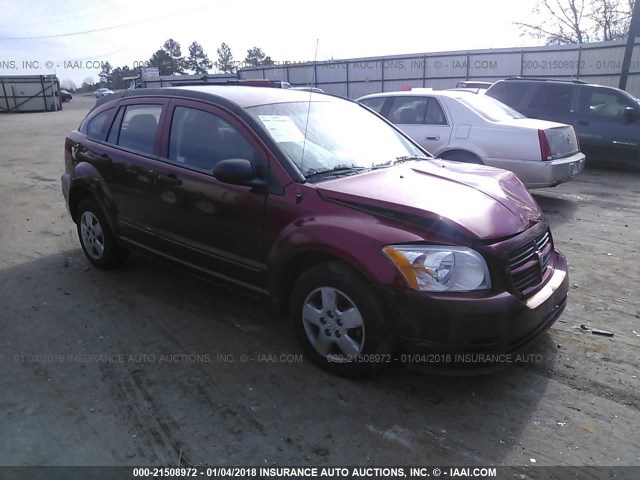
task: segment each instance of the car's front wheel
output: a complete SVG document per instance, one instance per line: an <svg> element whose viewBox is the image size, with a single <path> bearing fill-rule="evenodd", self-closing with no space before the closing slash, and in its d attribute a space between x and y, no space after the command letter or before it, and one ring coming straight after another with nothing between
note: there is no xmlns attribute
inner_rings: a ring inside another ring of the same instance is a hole
<svg viewBox="0 0 640 480"><path fill-rule="evenodd" d="M291 314L294 328L299 341L308 357L313 361L323 367L338 374L353 376L371 373L379 370L391 362L396 342L396 336L393 327L372 288L361 276L348 267L339 262L331 262L311 268L301 276L294 287L291 299Z"/></svg>
<svg viewBox="0 0 640 480"><path fill-rule="evenodd" d="M128 251L120 247L117 243L104 214L95 199L88 198L81 201L78 207L77 216L77 229L79 238L83 251L90 262L97 267L103 269L113 269L119 267L126 259L128 255Z"/></svg>

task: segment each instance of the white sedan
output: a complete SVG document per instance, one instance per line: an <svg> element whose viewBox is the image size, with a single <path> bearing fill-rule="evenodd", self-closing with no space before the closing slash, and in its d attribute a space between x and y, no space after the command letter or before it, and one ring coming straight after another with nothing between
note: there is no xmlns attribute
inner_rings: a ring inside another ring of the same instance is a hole
<svg viewBox="0 0 640 480"><path fill-rule="evenodd" d="M105 96L114 94L115 93L111 90L107 88L100 88L95 91L95 97L98 98Z"/></svg>
<svg viewBox="0 0 640 480"><path fill-rule="evenodd" d="M380 93L361 97L357 101L387 118L433 155L444 159L481 164L509 170L515 173L528 188L538 188L554 186L567 181L579 174L584 169L585 155L581 153L573 126L558 123L528 118L493 98L464 91L434 91L430 89L414 89L410 91Z"/></svg>

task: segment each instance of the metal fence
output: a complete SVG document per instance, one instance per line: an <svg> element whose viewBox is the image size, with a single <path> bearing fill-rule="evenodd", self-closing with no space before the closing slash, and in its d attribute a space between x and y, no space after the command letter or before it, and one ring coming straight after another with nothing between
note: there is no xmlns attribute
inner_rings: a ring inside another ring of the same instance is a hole
<svg viewBox="0 0 640 480"><path fill-rule="evenodd" d="M281 62L271 67L249 68L239 70L238 74L241 79L259 78L286 81L295 86L311 85L321 88L326 92L356 99L363 95L412 87L431 87L435 89L453 88L458 81L471 80L494 81L511 76L519 76L554 78L576 78L603 85L618 86L624 56L625 40L578 45L516 48L427 53L314 62ZM629 75L626 90L636 97L640 97L640 52L638 38L635 44L629 67Z"/></svg>
<svg viewBox="0 0 640 480"><path fill-rule="evenodd" d="M60 88L58 78L54 75L33 75L29 76L0 76L0 113L23 112L56 111L62 109L59 93Z"/></svg>

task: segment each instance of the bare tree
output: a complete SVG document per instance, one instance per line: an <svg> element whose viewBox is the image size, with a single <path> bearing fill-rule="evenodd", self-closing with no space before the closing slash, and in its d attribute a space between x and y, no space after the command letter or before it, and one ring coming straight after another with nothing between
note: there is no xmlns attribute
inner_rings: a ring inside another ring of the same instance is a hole
<svg viewBox="0 0 640 480"><path fill-rule="evenodd" d="M597 29L597 33L595 37L599 40L615 40L625 38L628 32L632 9L634 4L633 0L593 0L589 17L594 23Z"/></svg>
<svg viewBox="0 0 640 480"><path fill-rule="evenodd" d="M585 0L541 0L532 12L533 19L538 21L534 23L516 22L523 33L545 41L549 45L556 45L588 42L589 40L584 18L585 8ZM547 21L542 20L544 17Z"/></svg>
<svg viewBox="0 0 640 480"><path fill-rule="evenodd" d="M531 21L514 23L520 27L523 34L544 40L546 44L551 45L571 44L625 38L628 28L634 0L540 0L532 12Z"/></svg>

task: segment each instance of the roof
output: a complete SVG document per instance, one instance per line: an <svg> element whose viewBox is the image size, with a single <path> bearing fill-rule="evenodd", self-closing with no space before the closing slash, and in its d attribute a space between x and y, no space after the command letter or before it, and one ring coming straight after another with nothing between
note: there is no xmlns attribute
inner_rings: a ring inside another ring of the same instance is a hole
<svg viewBox="0 0 640 480"><path fill-rule="evenodd" d="M244 108L260 105L279 103L298 102L319 101L340 101L339 98L326 95L297 90L267 87L244 86L230 85L200 85L196 86L182 86L161 89L168 94L172 91L182 92L185 90L213 95L224 98Z"/></svg>
<svg viewBox="0 0 640 480"><path fill-rule="evenodd" d="M254 106L280 103L299 102L338 102L342 101L351 102L351 100L328 94L323 94L297 90L268 87L225 85L191 85L189 86L179 86L160 88L147 88L127 90L103 97L99 97L94 108L103 104L124 98L149 97L177 97L188 98L205 101L211 101L225 106L232 109L237 108L241 110Z"/></svg>
<svg viewBox="0 0 640 480"><path fill-rule="evenodd" d="M459 98L470 95L476 95L475 93L461 89L443 90L433 90L429 88L415 88L410 91L400 91L386 92L367 95L359 98L358 101L365 98L370 98L394 96L411 96L416 97L423 96L433 96L440 97L444 96L452 98Z"/></svg>

